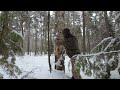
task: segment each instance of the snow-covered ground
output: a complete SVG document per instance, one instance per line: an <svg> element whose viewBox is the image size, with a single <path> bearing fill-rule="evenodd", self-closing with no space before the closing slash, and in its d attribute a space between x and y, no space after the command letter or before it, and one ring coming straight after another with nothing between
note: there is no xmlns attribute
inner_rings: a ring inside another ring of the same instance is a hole
<svg viewBox="0 0 120 90"><path fill-rule="evenodd" d="M65 56L65 74L64 71L59 71L54 69L55 64L54 62L55 58L54 60L54 55L51 56L51 63L52 67L52 71L50 74L48 60L48 55L42 55L44 56L37 55L39 56L30 55L26 55L24 56L16 56L16 65L21 69L22 73L21 75L18 75L18 79L70 79L70 78L72 75L71 71L68 71L71 70L71 65L68 70L69 56L68 58L68 56ZM111 79L119 79L120 77L120 76L117 70L120 66L120 61L119 64L118 68L116 68L116 70L111 71ZM9 76L9 75L4 72L2 68L0 68L0 73L3 74L4 78L5 79L15 79L10 77ZM84 79L94 79L94 77L90 76L92 77L89 77L83 74L85 73L81 72L83 71L81 70L80 74L83 80Z"/></svg>
<svg viewBox="0 0 120 90"><path fill-rule="evenodd" d="M20 78L28 73L28 72L33 71L33 72L29 74L26 78L30 79L34 78L35 79L67 79L69 75L70 77L71 75L70 71L69 73L66 66L66 70L65 74L63 71L60 71L54 70L54 56L51 56L51 63L52 67L52 71L50 74L48 61L48 57L47 55L41 56L37 56L31 55L33 56L26 55L22 57L16 57L17 61L16 59L16 65L22 70L23 74L20 76L18 77ZM65 63L66 65L68 61L68 57L66 57L66 61Z"/></svg>
<svg viewBox="0 0 120 90"><path fill-rule="evenodd" d="M52 71L50 74L48 61L48 57L47 55L39 56L41 55L35 56L33 55L29 56L31 55L26 55L24 56L16 56L16 65L21 69L22 73L22 74L18 76L18 79L20 79L24 77L25 76L24 80L25 79L70 79L70 78L72 75L71 71L69 71L70 68L71 70L71 65L68 70L68 68L69 57L65 56L65 74L64 71L59 71L54 69L54 64L55 66L54 59L54 55L51 56L51 63L52 67ZM9 75L7 75L1 68L0 71L4 76L4 79L10 79ZM85 76L81 71L81 75L83 79L89 79L92 77L89 77Z"/></svg>

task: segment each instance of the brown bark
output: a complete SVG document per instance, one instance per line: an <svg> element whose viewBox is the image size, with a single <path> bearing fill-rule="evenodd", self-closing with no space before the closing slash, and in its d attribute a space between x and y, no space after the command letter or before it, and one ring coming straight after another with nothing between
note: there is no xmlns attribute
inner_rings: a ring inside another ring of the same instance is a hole
<svg viewBox="0 0 120 90"><path fill-rule="evenodd" d="M37 45L37 35L38 31L36 29L35 38L35 54L36 56L38 52L37 48L38 50Z"/></svg>
<svg viewBox="0 0 120 90"><path fill-rule="evenodd" d="M79 64L79 62L75 60L76 58L71 58L71 64L72 64L72 75L74 77L74 79L82 79L81 75L80 75L80 68L76 65ZM74 59L74 60L73 60Z"/></svg>
<svg viewBox="0 0 120 90"><path fill-rule="evenodd" d="M110 36L114 37L114 34L112 28L112 24L111 26L110 22L108 18L107 11L104 11L104 15L106 28L107 32L106 30L104 34L105 34L105 37L112 37Z"/></svg>
<svg viewBox="0 0 120 90"><path fill-rule="evenodd" d="M85 54L86 50L85 37L85 15L84 10L82 14L83 16L83 54Z"/></svg>
<svg viewBox="0 0 120 90"><path fill-rule="evenodd" d="M49 35L50 37L49 32L50 30L49 29L50 17L50 11L48 11L48 59L50 71L51 74L51 69L50 56L50 40Z"/></svg>
<svg viewBox="0 0 120 90"><path fill-rule="evenodd" d="M31 18L27 17L27 23L28 21L27 26L28 32L27 36L28 35L27 37L28 41L26 42L28 42L27 46L28 56L30 52L30 19ZM26 12L27 14L28 16L28 11Z"/></svg>
<svg viewBox="0 0 120 90"><path fill-rule="evenodd" d="M21 14L21 19L20 23L21 27L22 35L24 37L23 25L23 20L22 11ZM22 43L22 49L24 45L24 44L23 40Z"/></svg>
<svg viewBox="0 0 120 90"><path fill-rule="evenodd" d="M56 21L55 19L56 23L55 21L55 30L58 34L58 38L56 40L55 53L55 63L57 62L60 57L63 53L63 48L64 46L60 43L63 41L62 30L64 29L65 25L64 17L65 11L56 11L55 16ZM57 66L55 65L55 69L59 70L63 70L64 68L63 67L64 65L63 64L65 63L61 62L62 67ZM64 60L64 57L63 58Z"/></svg>

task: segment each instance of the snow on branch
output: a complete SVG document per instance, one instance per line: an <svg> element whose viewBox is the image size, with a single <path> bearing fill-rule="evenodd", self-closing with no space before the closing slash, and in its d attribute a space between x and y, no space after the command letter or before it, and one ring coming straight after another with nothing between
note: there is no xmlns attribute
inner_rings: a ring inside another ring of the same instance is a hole
<svg viewBox="0 0 120 90"><path fill-rule="evenodd" d="M2 57L4 56L0 55L0 59L4 58Z"/></svg>
<svg viewBox="0 0 120 90"><path fill-rule="evenodd" d="M76 59L76 62L79 62L80 65L78 65L78 69L79 68L86 74L84 75L93 76L96 78L101 78L105 79L106 77L106 79L110 78L111 74L110 75L110 71L116 70L114 69L118 68L120 60L119 53L120 55L120 50L116 51L104 52L100 52L95 54L85 55L81 55L79 54Z"/></svg>
<svg viewBox="0 0 120 90"><path fill-rule="evenodd" d="M108 44L104 50L105 51L107 51L108 48L111 47L114 42L115 42L116 38L114 38L114 40L113 38L109 44Z"/></svg>
<svg viewBox="0 0 120 90"><path fill-rule="evenodd" d="M112 37L107 37L109 38L104 38L100 43L91 50L91 52L94 52L96 49L101 46L101 47L102 48L99 48L104 50L105 47L103 47L101 45L105 43L105 42L109 43L110 40L111 42ZM98 51L101 52L102 50ZM107 41L108 41L109 42L107 42Z"/></svg>
<svg viewBox="0 0 120 90"><path fill-rule="evenodd" d="M81 57L87 57L96 56L101 54L105 54L116 53L120 53L120 50L116 51L112 51L108 52L101 52L93 54L85 55L80 55L80 54L77 56ZM77 57L77 58L78 58L79 57Z"/></svg>
<svg viewBox="0 0 120 90"><path fill-rule="evenodd" d="M115 17L115 21L117 21L119 19L120 15L120 13Z"/></svg>
<svg viewBox="0 0 120 90"><path fill-rule="evenodd" d="M22 34L18 33L18 32L14 30L11 32L13 32L22 38L23 38Z"/></svg>

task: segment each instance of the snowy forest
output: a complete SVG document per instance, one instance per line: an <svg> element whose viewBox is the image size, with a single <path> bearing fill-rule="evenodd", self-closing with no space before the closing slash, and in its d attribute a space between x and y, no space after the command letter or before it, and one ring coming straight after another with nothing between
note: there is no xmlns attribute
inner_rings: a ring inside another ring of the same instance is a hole
<svg viewBox="0 0 120 90"><path fill-rule="evenodd" d="M0 79L74 79L120 79L120 11L0 11ZM70 39L70 43L68 43L66 37L63 36L65 35L71 38L73 36L77 38L75 38L78 42L76 46L74 39ZM70 37L68 32L63 33L63 30L66 28L70 30ZM75 47L76 51L77 46L79 49L79 53L74 50ZM72 56L68 53L68 49L72 54Z"/></svg>

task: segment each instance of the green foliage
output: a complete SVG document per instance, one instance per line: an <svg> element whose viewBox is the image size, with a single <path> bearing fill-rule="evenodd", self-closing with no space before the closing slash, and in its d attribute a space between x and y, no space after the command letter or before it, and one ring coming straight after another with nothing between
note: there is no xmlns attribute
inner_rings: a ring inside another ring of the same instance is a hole
<svg viewBox="0 0 120 90"><path fill-rule="evenodd" d="M85 75L91 76L92 75L92 71L91 70L87 68L85 72Z"/></svg>
<svg viewBox="0 0 120 90"><path fill-rule="evenodd" d="M17 75L21 74L21 70L16 66L12 59L14 58L12 58L11 57L11 61L7 61L10 60L10 59L8 59L9 55L9 49L6 44L2 43L1 42L2 47L1 48L1 53L3 56L0 60L0 67L2 67L5 72L12 77L16 77L17 78L16 74L19 74ZM14 60L15 60L16 59L14 59Z"/></svg>
<svg viewBox="0 0 120 90"><path fill-rule="evenodd" d="M4 56L0 59L0 67L2 67L2 68L6 73L12 77L18 78L17 77L16 73L17 74L21 74L21 70L16 66L14 62L15 60L15 54L14 56L15 49L17 54L17 51L22 52L22 50L20 46L21 41L23 40L21 36L18 34L14 32L11 32L12 30L9 25L11 24L13 16L12 18L12 12L7 11L3 11L1 14L0 19L1 21L0 28L1 26L0 31L1 31L0 34L0 55ZM9 54L11 50L13 50L11 59L9 59Z"/></svg>
<svg viewBox="0 0 120 90"><path fill-rule="evenodd" d="M118 66L118 60L119 62L118 54L120 51L116 52L118 51L113 51L109 52L105 52L101 53L103 52L96 54L86 55L82 55L78 57L78 60L76 60L77 64L76 65L76 70L78 70L78 68L83 71L85 75L90 76L94 75L96 77L94 78L101 79L106 79L110 78L110 71L111 71L115 70Z"/></svg>
<svg viewBox="0 0 120 90"><path fill-rule="evenodd" d="M6 73L7 74L11 76L9 77L15 77L16 79L18 74L19 76L22 72L21 71L17 66L10 62L8 62L8 59L6 59L2 58L1 60L0 58L0 67L2 67L2 68Z"/></svg>
<svg viewBox="0 0 120 90"><path fill-rule="evenodd" d="M111 71L115 70L118 66L119 57L118 55L120 51L119 52L120 48L120 36L115 37L117 38L110 38L112 37L106 38L99 43L92 51L92 53L97 53L95 54L87 55L83 55L79 56L79 59L78 60L81 67L80 67L77 65L75 66L79 67L85 74L86 75L90 76L94 75L96 77L94 78L100 79L98 78L102 79L100 78L105 79L109 79L110 77L110 71ZM111 50L116 50L114 51ZM107 52L104 52L105 51Z"/></svg>
<svg viewBox="0 0 120 90"><path fill-rule="evenodd" d="M11 36L10 41L10 45L12 50L16 53L20 55L22 54L23 55L24 54L22 49L21 46L21 42L23 42L23 40L22 36L13 31L13 32L10 33L10 38Z"/></svg>
<svg viewBox="0 0 120 90"><path fill-rule="evenodd" d="M8 56L9 50L9 48L7 44L2 40L0 44L0 54L5 56L3 57L6 59L7 59L9 55Z"/></svg>
<svg viewBox="0 0 120 90"><path fill-rule="evenodd" d="M13 42L19 42L23 41L23 40L22 36L13 31L10 33L11 39Z"/></svg>

